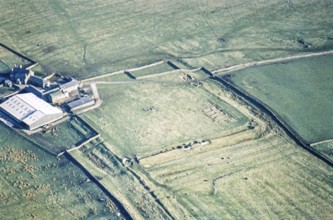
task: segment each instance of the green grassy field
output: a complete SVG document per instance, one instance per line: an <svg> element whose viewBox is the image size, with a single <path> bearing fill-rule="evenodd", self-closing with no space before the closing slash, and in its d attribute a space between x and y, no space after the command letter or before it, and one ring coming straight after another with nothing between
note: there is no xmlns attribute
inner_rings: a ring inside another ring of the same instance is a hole
<svg viewBox="0 0 333 220"><path fill-rule="evenodd" d="M85 118L100 131L104 138L114 145L127 156L134 154L142 154L153 151L160 151L166 146L182 144L195 139L203 139L212 138L221 133L226 132L246 123L247 119L243 115L206 89L205 84L201 87L196 87L190 84L185 83L181 84L177 83L173 84L136 83L138 84L112 85L99 85L98 87L103 103L101 107L91 112L85 113ZM218 113L222 119L220 124L215 121L202 111L212 107L212 102L224 110L229 116L224 116L223 113ZM215 84L211 80L209 83Z"/></svg>
<svg viewBox="0 0 333 220"><path fill-rule="evenodd" d="M321 0L314 2L303 0L293 2L280 0L250 2L245 0L223 1L216 0L208 1L197 0L193 1L171 2L167 0L159 0L148 3L144 0L134 1L126 0L118 1L94 0L96 1L78 0L69 1L59 0L45 2L41 0L28 1L18 0L14 3L4 0L0 0L0 4L2 9L0 27L0 40L5 44L40 62L47 72L56 71L73 75L82 78L106 72L143 65L164 59L180 60L190 66L204 66L211 69L253 60L259 60L307 51L328 48L332 48L333 43L332 2L328 0ZM312 48L304 48L296 39L301 39L312 44ZM24 16L25 20L17 16L18 9Z"/></svg>
<svg viewBox="0 0 333 220"><path fill-rule="evenodd" d="M325 56L316 58L297 61L281 64L272 65L248 69L234 73L231 79L235 84L268 105L273 109L297 132L309 143L321 141L333 138L333 102L332 95L333 85L332 87L333 77L332 71L333 65L333 56Z"/></svg>
<svg viewBox="0 0 333 220"><path fill-rule="evenodd" d="M5 48L1 46L0 47L0 74L3 73L9 73L14 66L15 65L26 65L31 64L29 61L22 58L16 55L10 51Z"/></svg>
<svg viewBox="0 0 333 220"><path fill-rule="evenodd" d="M242 102L214 81L195 82L189 76L199 79L207 79L207 74L199 70L192 73L191 69L203 66L212 70L236 64L310 52L333 49L333 4L331 0L308 1L262 0L250 1L190 0L180 1L158 0L153 1L61 0L20 0L12 1L0 0L0 38L2 43L40 63L40 74L56 72L81 79L121 70L133 68L163 60L170 60L185 69L156 77L134 80L122 73L114 76L95 80L106 83L129 81L123 84L96 84L102 100L102 106L81 116L101 133L101 138L70 154L110 191L133 214L133 218L146 219L208 219L332 219L332 168L297 146L267 118L259 118L261 114ZM0 219L118 219L118 210L94 183L87 181L87 176L65 158L57 159L12 131L0 126ZM235 74L236 84L270 104L309 142L332 138L332 90L331 57L250 69ZM48 148L65 149L88 135L80 124L65 124L59 126L58 133L29 138ZM0 49L0 72L9 70L12 65L20 61ZM136 76L146 76L172 70L165 64L132 72ZM315 146L330 157L331 144Z"/></svg>
<svg viewBox="0 0 333 220"><path fill-rule="evenodd" d="M258 113L246 105L240 103L236 98L217 83L209 80L204 81L202 87L196 87L188 83L179 84L183 80L174 73L164 76L163 80L176 83L154 83L119 85L97 85L103 102L100 108L91 112L85 113L84 117L99 130L112 151L122 158L127 157L128 165L148 188L145 194L153 193L165 208L177 219L214 219L218 216L225 219L286 219L295 218L328 219L332 211L330 204L333 200L330 178L332 172L330 167L296 145L272 124L258 117ZM219 97L218 104L238 121L219 127L208 118L200 120L204 115L201 109L213 96ZM106 151L96 148L86 153L97 168L109 173L100 180L107 182L107 178L115 178L112 169L113 160ZM136 185L124 176L111 181L117 189L128 195L127 189ZM140 202L139 191L135 191L132 197L122 200L131 202L139 210L151 201L148 196L145 203ZM187 143L206 138L210 141L206 146L198 144L191 148L177 147L183 143ZM158 216L156 211L149 210L148 216ZM87 160L82 154L78 159L87 164ZM247 125L252 120L253 129ZM136 190L141 190L137 185Z"/></svg>
<svg viewBox="0 0 333 220"><path fill-rule="evenodd" d="M95 184L91 182L86 182L87 178L83 172L65 158L59 160L29 142L1 125L0 128L0 184L1 189L0 196L0 215L2 220L17 219L114 219L118 219L117 215L118 211L114 205Z"/></svg>
<svg viewBox="0 0 333 220"><path fill-rule="evenodd" d="M169 197L160 193L163 202L176 198L174 202L177 210L183 208L189 212L184 219L216 219L217 215L221 219L291 219L295 218L306 219L329 219L333 210L330 204L333 202L331 177L332 173L331 168L303 150L285 140L279 136L265 135L260 138L252 138L247 141L238 142L227 137L216 140L212 144L199 149L166 153L146 158L140 161L145 170L158 186L155 191L160 192L160 187L167 189Z"/></svg>

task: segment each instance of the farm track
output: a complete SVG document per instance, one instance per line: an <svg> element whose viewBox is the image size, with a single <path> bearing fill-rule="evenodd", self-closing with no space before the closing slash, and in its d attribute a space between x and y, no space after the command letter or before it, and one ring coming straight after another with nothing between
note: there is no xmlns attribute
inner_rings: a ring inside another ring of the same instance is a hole
<svg viewBox="0 0 333 220"><path fill-rule="evenodd" d="M317 52L313 52L311 53L298 55L285 57L272 59L268 60L258 61L241 64L236 65L219 69L213 70L212 73L217 76L222 76L226 74L248 68L256 66L260 66L274 64L286 62L288 62L300 59L310 58L320 56L328 55L332 55L333 54L333 50L328 50L330 51Z"/></svg>
<svg viewBox="0 0 333 220"><path fill-rule="evenodd" d="M311 147L322 144L326 143L330 143L333 142L333 139L329 139L329 140L320 141L315 143L311 143L310 145Z"/></svg>
<svg viewBox="0 0 333 220"><path fill-rule="evenodd" d="M98 90L96 84L97 83L92 83L88 84L90 85L93 96L95 100L95 104L89 107L84 109L77 112L77 114L82 114L86 112L90 111L97 108L101 106L102 102L103 102L99 95Z"/></svg>

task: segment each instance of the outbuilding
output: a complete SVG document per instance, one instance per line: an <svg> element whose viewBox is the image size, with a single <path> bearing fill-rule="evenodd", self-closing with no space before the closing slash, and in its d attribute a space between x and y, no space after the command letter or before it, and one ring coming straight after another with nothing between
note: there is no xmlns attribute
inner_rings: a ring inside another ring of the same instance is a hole
<svg viewBox="0 0 333 220"><path fill-rule="evenodd" d="M69 111L73 111L90 106L91 106L95 104L95 100L93 98L89 96L85 96L70 102L66 103L65 106Z"/></svg>
<svg viewBox="0 0 333 220"><path fill-rule="evenodd" d="M67 101L69 101L71 98L69 93L68 92L64 92L60 90L53 92L47 95L46 96L47 101L48 101L53 104L56 105L60 105Z"/></svg>
<svg viewBox="0 0 333 220"><path fill-rule="evenodd" d="M80 81L78 81L72 78L71 81L70 81L59 86L61 91L65 93L67 92L68 93L74 92L78 90L80 85Z"/></svg>

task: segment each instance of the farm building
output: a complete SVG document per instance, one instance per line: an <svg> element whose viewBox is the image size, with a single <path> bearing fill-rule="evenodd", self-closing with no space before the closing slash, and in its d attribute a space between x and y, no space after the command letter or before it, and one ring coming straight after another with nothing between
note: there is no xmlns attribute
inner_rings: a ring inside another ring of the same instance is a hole
<svg viewBox="0 0 333 220"><path fill-rule="evenodd" d="M50 81L47 80L43 78L36 76L31 76L28 81L28 83L34 85L34 86L43 87L41 88L49 87L50 85Z"/></svg>
<svg viewBox="0 0 333 220"><path fill-rule="evenodd" d="M30 130L33 130L37 128L45 125L55 121L63 117L64 116L63 111L51 105L38 97L32 93L25 93L23 94L19 94L12 97L7 100L0 105L0 110L17 122L26 127Z"/></svg>
<svg viewBox="0 0 333 220"><path fill-rule="evenodd" d="M95 101L94 99L89 96L84 96L86 97L82 97L76 100L66 103L65 107L69 110L72 111L74 111L81 108L87 107L93 105L94 105Z"/></svg>
<svg viewBox="0 0 333 220"><path fill-rule="evenodd" d="M72 78L72 80L59 86L61 91L65 93L68 92L68 93L75 92L79 89L80 83L80 81L78 81Z"/></svg>
<svg viewBox="0 0 333 220"><path fill-rule="evenodd" d="M46 97L47 101L48 101L55 105L59 105L65 102L70 100L71 98L71 97L68 92L64 92L60 90L58 90L52 93L47 94Z"/></svg>
<svg viewBox="0 0 333 220"><path fill-rule="evenodd" d="M32 93L38 97L44 100L48 99L47 98L47 95L56 91L58 91L58 87L52 88L46 88L48 89L40 88L36 87L32 85L29 85L24 88L24 91L28 93Z"/></svg>
<svg viewBox="0 0 333 220"><path fill-rule="evenodd" d="M65 83L59 86L59 88L55 91L51 93L49 93L46 97L47 101L53 104L58 105L59 105L70 100L76 98L74 97L78 96L79 92L80 81L74 80L76 79L71 78L71 81Z"/></svg>

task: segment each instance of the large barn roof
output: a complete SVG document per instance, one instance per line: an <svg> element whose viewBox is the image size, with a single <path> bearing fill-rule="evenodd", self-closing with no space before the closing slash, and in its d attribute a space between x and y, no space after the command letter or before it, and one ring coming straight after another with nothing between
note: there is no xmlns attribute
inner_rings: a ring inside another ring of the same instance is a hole
<svg viewBox="0 0 333 220"><path fill-rule="evenodd" d="M53 121L62 117L63 113L61 110L51 105L38 97L32 93L25 93L23 94L19 94L12 97L0 105L0 108L5 111L17 120L23 122L31 128L32 127L41 126L51 121Z"/></svg>

